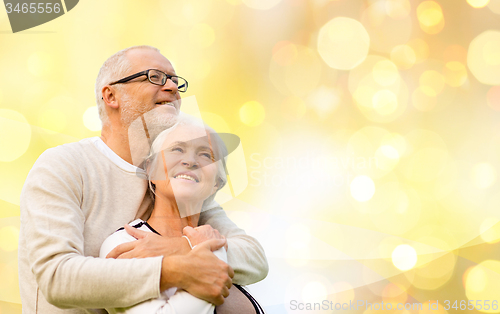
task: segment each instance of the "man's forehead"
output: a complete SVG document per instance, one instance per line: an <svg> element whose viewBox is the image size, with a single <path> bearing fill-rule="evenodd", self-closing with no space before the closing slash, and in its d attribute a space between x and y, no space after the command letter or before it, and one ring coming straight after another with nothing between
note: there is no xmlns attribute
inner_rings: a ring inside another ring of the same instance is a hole
<svg viewBox="0 0 500 314"><path fill-rule="evenodd" d="M150 49L134 49L127 52L127 57L129 60L133 71L136 72L143 70L152 69L158 69L170 74L174 74L175 70L169 60L160 53L154 50Z"/></svg>

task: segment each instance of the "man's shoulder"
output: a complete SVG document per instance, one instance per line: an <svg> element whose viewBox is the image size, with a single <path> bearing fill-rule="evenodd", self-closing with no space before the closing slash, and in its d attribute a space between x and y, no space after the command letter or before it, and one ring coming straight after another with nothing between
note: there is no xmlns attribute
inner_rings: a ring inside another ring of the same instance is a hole
<svg viewBox="0 0 500 314"><path fill-rule="evenodd" d="M83 139L81 141L63 144L55 147L49 148L42 153L38 158L36 164L44 163L57 164L64 163L65 161L69 161L73 163L75 159L80 159L85 156L90 154L89 152L93 150L93 145L90 139Z"/></svg>
<svg viewBox="0 0 500 314"><path fill-rule="evenodd" d="M81 140L77 142L67 143L57 146L46 149L41 155L48 155L67 156L71 156L88 150L92 148L92 143L91 138L87 138Z"/></svg>

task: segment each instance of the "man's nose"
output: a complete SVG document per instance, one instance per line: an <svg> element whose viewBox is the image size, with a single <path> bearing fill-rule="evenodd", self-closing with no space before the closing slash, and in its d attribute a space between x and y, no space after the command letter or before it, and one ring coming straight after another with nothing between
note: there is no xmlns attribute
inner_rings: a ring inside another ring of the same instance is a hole
<svg viewBox="0 0 500 314"><path fill-rule="evenodd" d="M168 91L170 92L177 93L178 91L178 85L173 82L172 78L167 78L167 79L164 85L163 86L162 90Z"/></svg>

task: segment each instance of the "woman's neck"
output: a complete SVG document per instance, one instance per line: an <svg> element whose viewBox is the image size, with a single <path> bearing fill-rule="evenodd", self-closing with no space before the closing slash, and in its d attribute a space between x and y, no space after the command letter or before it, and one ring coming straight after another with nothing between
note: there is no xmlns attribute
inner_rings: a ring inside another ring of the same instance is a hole
<svg viewBox="0 0 500 314"><path fill-rule="evenodd" d="M155 199L154 207L150 217L147 221L155 230L163 236L172 237L179 237L183 235L183 228L187 226L196 227L198 226L199 214L201 207L196 212L198 213L189 216L183 215L181 216L180 212L184 213L188 212L182 209L184 206L180 205L181 209L179 212L179 207L175 200L172 201L171 199L157 195ZM188 211L192 213L195 211Z"/></svg>

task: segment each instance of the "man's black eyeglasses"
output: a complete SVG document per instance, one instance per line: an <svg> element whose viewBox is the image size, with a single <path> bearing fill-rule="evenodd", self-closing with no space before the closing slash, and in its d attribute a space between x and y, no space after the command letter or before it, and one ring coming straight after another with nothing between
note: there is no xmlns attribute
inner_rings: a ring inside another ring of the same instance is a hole
<svg viewBox="0 0 500 314"><path fill-rule="evenodd" d="M132 75L111 83L108 85L112 85L127 82L133 79L141 76L146 75L149 81L153 84L162 86L165 85L168 79L171 79L174 84L176 84L179 92L186 92L188 86L188 82L184 78L177 76L167 74L159 70L153 69L149 69Z"/></svg>

